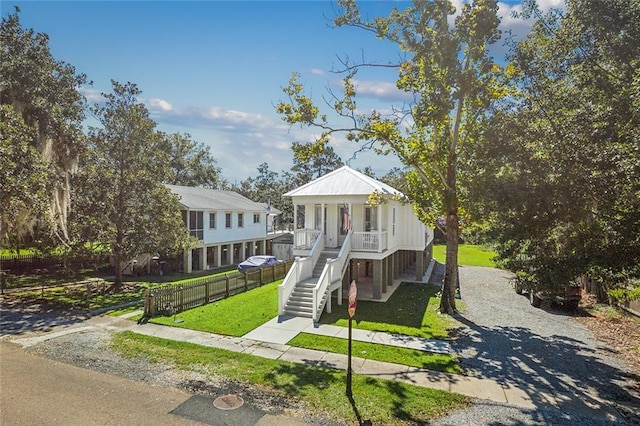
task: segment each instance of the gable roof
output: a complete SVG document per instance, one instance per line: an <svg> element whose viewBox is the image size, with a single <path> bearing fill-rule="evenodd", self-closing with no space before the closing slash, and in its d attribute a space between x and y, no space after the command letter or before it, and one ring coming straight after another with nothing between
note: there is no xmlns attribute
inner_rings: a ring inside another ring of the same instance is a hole
<svg viewBox="0 0 640 426"><path fill-rule="evenodd" d="M336 195L369 195L375 191L385 194L397 194L402 195L399 191L392 187L357 171L347 166L344 166L336 170L318 178L298 188L283 194L286 196L313 196Z"/></svg>
<svg viewBox="0 0 640 426"><path fill-rule="evenodd" d="M250 211L255 212L267 210L267 205L262 203L255 202L233 191L217 190L205 188L191 187L172 185L164 185L171 191L179 196L181 205L190 210L215 210L238 211ZM280 211L272 207L268 212L278 214Z"/></svg>

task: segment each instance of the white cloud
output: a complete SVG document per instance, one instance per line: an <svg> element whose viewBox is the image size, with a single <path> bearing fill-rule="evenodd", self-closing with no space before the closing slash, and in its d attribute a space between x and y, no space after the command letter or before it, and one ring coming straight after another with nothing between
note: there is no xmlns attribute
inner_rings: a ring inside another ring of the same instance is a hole
<svg viewBox="0 0 640 426"><path fill-rule="evenodd" d="M90 87L81 87L80 89L80 93L85 97L90 104L102 102L104 99L102 96L102 92L99 91Z"/></svg>
<svg viewBox="0 0 640 426"><path fill-rule="evenodd" d="M551 9L560 9L565 10L566 8L565 0L537 0L538 5L541 11L547 11Z"/></svg>
<svg viewBox="0 0 640 426"><path fill-rule="evenodd" d="M313 75L319 76L323 76L326 74L325 71L324 71L320 69L314 68L310 70L310 73Z"/></svg>
<svg viewBox="0 0 640 426"><path fill-rule="evenodd" d="M148 106L150 110L158 108L162 111L169 112L167 111L172 111L173 109L172 105L168 102L164 100L155 98L153 98L148 100L147 102L147 106Z"/></svg>

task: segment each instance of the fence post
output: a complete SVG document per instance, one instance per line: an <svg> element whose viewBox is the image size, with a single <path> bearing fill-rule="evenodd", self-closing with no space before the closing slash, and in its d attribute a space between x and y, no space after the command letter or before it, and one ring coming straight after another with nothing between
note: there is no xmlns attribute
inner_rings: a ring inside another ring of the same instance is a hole
<svg viewBox="0 0 640 426"><path fill-rule="evenodd" d="M205 304L208 304L209 302L209 280L205 281Z"/></svg>
<svg viewBox="0 0 640 426"><path fill-rule="evenodd" d="M183 311L184 309L184 288L181 284L178 289L179 291L179 311Z"/></svg>
<svg viewBox="0 0 640 426"><path fill-rule="evenodd" d="M151 296L150 291L148 288L145 290L144 305L144 311L143 316L146 317L150 317L151 315Z"/></svg>
<svg viewBox="0 0 640 426"><path fill-rule="evenodd" d="M244 291L247 291L248 289L248 275L246 271L244 274Z"/></svg>
<svg viewBox="0 0 640 426"><path fill-rule="evenodd" d="M229 278L228 274L225 274L225 297L229 298Z"/></svg>
<svg viewBox="0 0 640 426"><path fill-rule="evenodd" d="M86 284L86 300L87 308L90 308L90 301L91 291L90 282L89 280Z"/></svg>

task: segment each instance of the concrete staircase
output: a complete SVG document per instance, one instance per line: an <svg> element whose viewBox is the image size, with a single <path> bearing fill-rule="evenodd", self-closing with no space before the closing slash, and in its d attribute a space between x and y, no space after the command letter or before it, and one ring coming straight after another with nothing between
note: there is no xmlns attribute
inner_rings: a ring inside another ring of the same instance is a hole
<svg viewBox="0 0 640 426"><path fill-rule="evenodd" d="M286 315L313 318L313 288L317 285L317 280L320 276L324 268L327 259L337 257L339 252L335 250L326 250L321 253L314 268L311 279L298 283L294 289L285 305L284 311ZM323 294L321 306L323 306L328 294Z"/></svg>
<svg viewBox="0 0 640 426"><path fill-rule="evenodd" d="M317 262L314 267L312 276L315 278L319 278L326 264L327 259L332 258L337 258L340 252L336 250L325 250L321 252Z"/></svg>

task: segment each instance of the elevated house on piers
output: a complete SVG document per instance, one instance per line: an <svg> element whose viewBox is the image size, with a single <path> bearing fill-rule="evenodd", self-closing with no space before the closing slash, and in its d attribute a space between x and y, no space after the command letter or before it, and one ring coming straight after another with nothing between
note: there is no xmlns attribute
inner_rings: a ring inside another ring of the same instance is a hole
<svg viewBox="0 0 640 426"><path fill-rule="evenodd" d="M190 232L199 242L195 248L185 251L183 257L183 270L187 273L240 263L249 256L263 254L273 254L272 240L279 235L275 230L275 218L281 212L266 204L255 202L235 192L193 187L166 185L174 194L178 195L184 224Z"/></svg>
<svg viewBox="0 0 640 426"><path fill-rule="evenodd" d="M411 204L405 204L400 201L402 194L392 187L345 166L285 194L292 199L294 207L294 231L293 254L297 259L279 289L279 315L306 316L318 320L325 306L330 313L332 295L336 296L340 305L352 279L357 281L359 300L385 301L401 281L423 281L432 252L433 231L418 219ZM377 205L370 204L370 195L375 193L381 194L386 201Z"/></svg>

